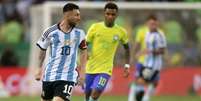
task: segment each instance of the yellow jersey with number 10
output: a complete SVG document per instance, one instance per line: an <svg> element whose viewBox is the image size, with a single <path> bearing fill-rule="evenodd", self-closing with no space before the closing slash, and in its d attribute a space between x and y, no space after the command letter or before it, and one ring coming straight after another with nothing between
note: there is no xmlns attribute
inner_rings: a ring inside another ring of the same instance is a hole
<svg viewBox="0 0 201 101"><path fill-rule="evenodd" d="M94 24L90 27L86 36L86 41L92 45L91 48L89 55L89 58L87 62L86 69L86 73L90 74L105 73L111 75L112 73L114 56L119 43L120 41L123 45L124 44L128 43L128 37L127 33L125 29L116 24L112 27L106 27L103 21L99 23L96 23Z"/></svg>

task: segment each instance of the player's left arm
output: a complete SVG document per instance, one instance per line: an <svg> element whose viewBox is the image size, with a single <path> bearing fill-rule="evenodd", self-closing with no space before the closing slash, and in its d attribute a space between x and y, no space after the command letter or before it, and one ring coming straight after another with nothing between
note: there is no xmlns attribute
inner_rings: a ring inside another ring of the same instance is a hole
<svg viewBox="0 0 201 101"><path fill-rule="evenodd" d="M128 36L126 31L124 30L121 32L123 33L123 37L122 37L121 41L123 44L125 51L125 59L124 72L123 76L126 77L128 77L130 73L129 69L130 67L130 49L128 41Z"/></svg>
<svg viewBox="0 0 201 101"><path fill-rule="evenodd" d="M80 73L80 77L84 77L86 64L87 60L87 44L85 40L83 40L80 45L81 46L79 46L81 50L80 53L80 68L81 66L80 70L81 68Z"/></svg>
<svg viewBox="0 0 201 101"><path fill-rule="evenodd" d="M130 64L129 66L130 58L130 48L128 43L124 44L123 44L125 51L125 59L124 72L124 77L128 77L129 76L129 72Z"/></svg>
<svg viewBox="0 0 201 101"><path fill-rule="evenodd" d="M123 44L125 51L125 63L128 64L129 64L130 58L130 48L128 43L124 44Z"/></svg>
<svg viewBox="0 0 201 101"><path fill-rule="evenodd" d="M81 51L80 52L80 67L79 71L80 75L78 83L79 85L83 86L84 82L85 78L84 80L85 76L85 70L87 59L87 43L85 39L84 33L83 31L82 41L80 43L79 47Z"/></svg>

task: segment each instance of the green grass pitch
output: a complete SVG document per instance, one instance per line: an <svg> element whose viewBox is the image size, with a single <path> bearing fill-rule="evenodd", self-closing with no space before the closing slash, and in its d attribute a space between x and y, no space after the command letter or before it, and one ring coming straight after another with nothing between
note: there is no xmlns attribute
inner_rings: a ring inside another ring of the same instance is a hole
<svg viewBox="0 0 201 101"><path fill-rule="evenodd" d="M153 101L201 101L201 96L155 96L150 100ZM0 97L0 101L40 101L40 98L39 97L35 97L19 96L15 96L17 97L1 98ZM102 96L99 101L127 101L127 96ZM72 101L84 101L84 97L82 96L73 96L71 100Z"/></svg>

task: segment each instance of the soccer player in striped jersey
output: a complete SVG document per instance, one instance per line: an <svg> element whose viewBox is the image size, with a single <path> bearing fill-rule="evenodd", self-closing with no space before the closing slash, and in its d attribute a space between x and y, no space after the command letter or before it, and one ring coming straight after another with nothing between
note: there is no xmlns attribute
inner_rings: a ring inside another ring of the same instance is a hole
<svg viewBox="0 0 201 101"><path fill-rule="evenodd" d="M166 42L165 37L163 33L158 27L158 21L156 17L154 16L149 16L147 23L148 29L143 29L146 30L145 33L140 33L143 34L143 38L141 35L141 40L144 40L139 42L141 42L140 45L142 49L137 51L138 56L142 56L139 59L136 70L136 79L135 83L131 85L131 88L129 93L129 97L128 101L149 101L149 98L154 88L157 84L159 79L159 71L161 70L162 66L162 56L165 52L166 46ZM147 85L149 85L145 93L144 91L144 86Z"/></svg>
<svg viewBox="0 0 201 101"><path fill-rule="evenodd" d="M42 96L42 101L70 101L70 99L73 89L75 85L78 81L78 72L76 68L77 67L76 60L77 62L78 49L81 49L80 60L80 65L83 69L85 67L87 58L87 47L85 39L85 34L83 30L75 27L80 21L80 17L79 6L76 6L78 5L71 3L67 3L63 8L63 17L61 21L59 23L52 26L46 30L45 31L42 35L37 43L37 46L41 49L39 58L40 62L40 66L41 68L46 54L46 49L50 46L50 50L49 59L45 66L44 71L42 82L42 91L41 98ZM41 75L42 71L40 67L38 71L36 74L36 80L40 80ZM80 77L80 83L84 82L83 77ZM82 69L83 72L81 72L81 76L84 76L84 72Z"/></svg>
<svg viewBox="0 0 201 101"><path fill-rule="evenodd" d="M85 86L86 101L98 101L98 99L104 90L112 73L113 65L113 61L116 50L119 43L122 43L126 51L125 50L126 58L126 62L123 75L126 77L129 75L129 60L130 54L128 42L128 36L125 29L115 23L115 20L117 16L118 10L118 9L117 5L111 2L110 2L105 5L104 11L104 15L105 19L103 22L94 23L89 29L86 38L87 44L91 45L91 49L89 53L89 58L87 62L86 69L86 76L85 80L86 88Z"/></svg>
<svg viewBox="0 0 201 101"><path fill-rule="evenodd" d="M134 45L134 55L135 53L134 60L136 61L135 68L135 78L138 78L139 76L139 72L141 71L139 71L142 67L144 62L145 54L142 54L141 51L145 49L146 49L145 37L147 32L149 32L149 30L147 26L148 25L143 25L145 26L140 27L137 32L136 35ZM135 81L130 85L130 89L128 97L128 101L135 101L136 95L135 89L142 89L143 93L144 91L144 86L138 85L136 85Z"/></svg>

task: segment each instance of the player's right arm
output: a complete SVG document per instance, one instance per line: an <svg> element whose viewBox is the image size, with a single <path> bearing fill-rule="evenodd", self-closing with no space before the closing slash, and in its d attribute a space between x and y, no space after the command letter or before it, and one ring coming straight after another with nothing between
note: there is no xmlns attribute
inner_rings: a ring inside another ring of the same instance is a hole
<svg viewBox="0 0 201 101"><path fill-rule="evenodd" d="M37 43L35 44L40 48L39 53L39 58L38 56L39 61L39 65L36 71L35 78L35 79L39 81L41 79L42 71L42 66L46 55L46 51L50 43L50 41L49 37L50 31L46 30L48 31L45 31L39 39Z"/></svg>
<svg viewBox="0 0 201 101"><path fill-rule="evenodd" d="M37 68L35 76L35 78L38 82L41 78L42 72L42 65L44 61L46 55L46 51L42 50L40 50L39 55L39 68Z"/></svg>
<svg viewBox="0 0 201 101"><path fill-rule="evenodd" d="M83 87L84 87L85 75L85 71L87 59L87 45L85 37L85 34L83 30L82 39L80 40L82 40L79 46L80 50L81 50L80 53L80 67L79 71L80 75L79 74L78 84L82 86Z"/></svg>

